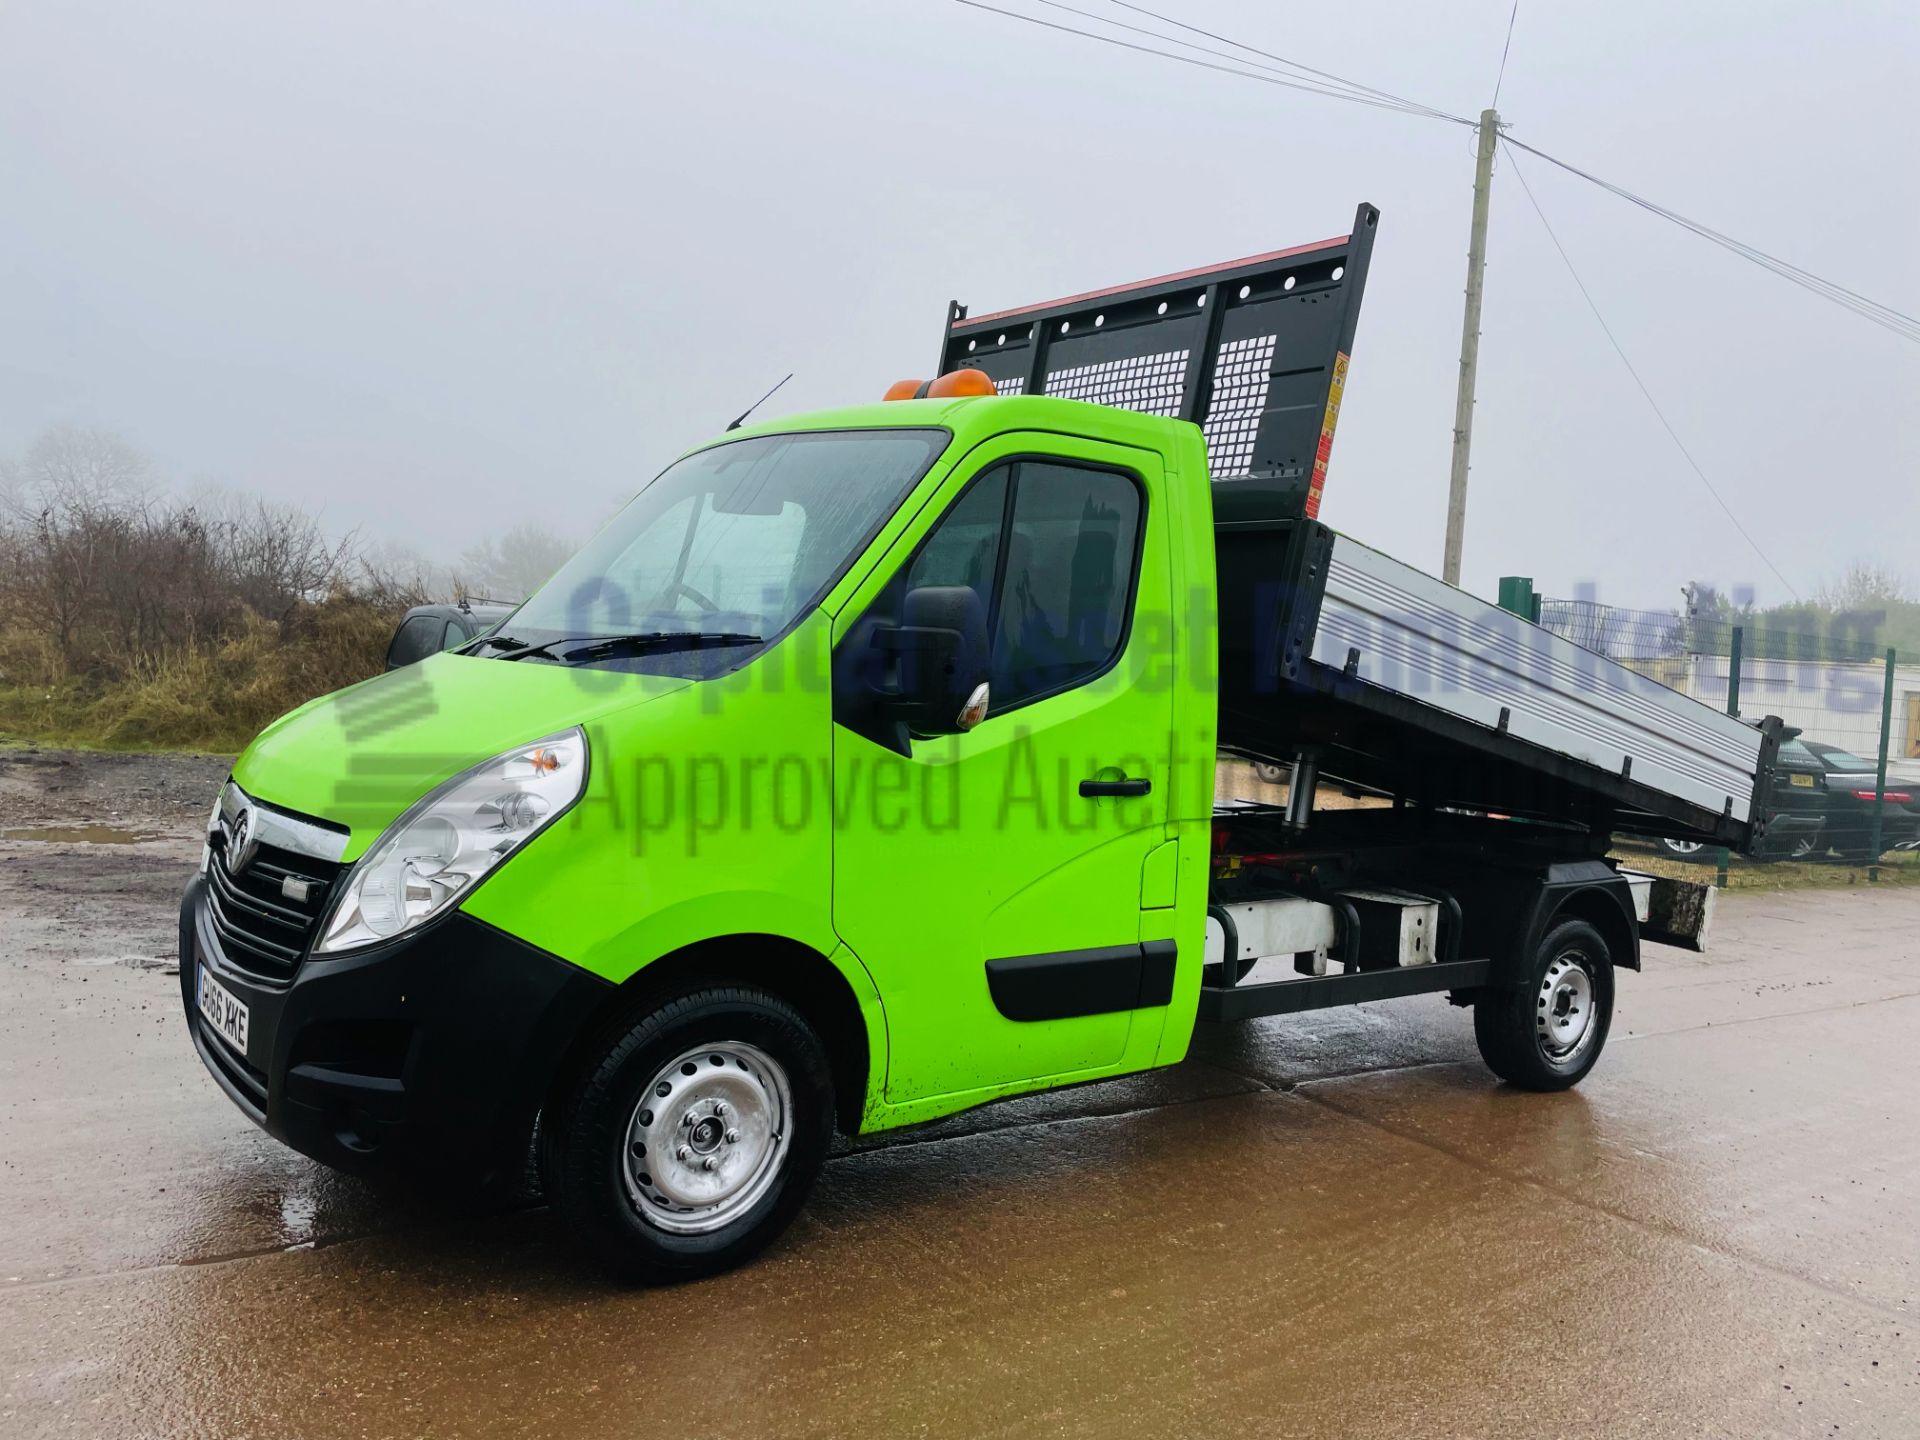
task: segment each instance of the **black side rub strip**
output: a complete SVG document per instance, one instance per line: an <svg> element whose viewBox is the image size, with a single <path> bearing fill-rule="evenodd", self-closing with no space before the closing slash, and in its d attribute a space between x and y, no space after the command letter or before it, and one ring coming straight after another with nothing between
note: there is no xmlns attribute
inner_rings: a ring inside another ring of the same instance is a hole
<svg viewBox="0 0 1920 1440"><path fill-rule="evenodd" d="M985 965L991 998L1000 1014L1010 1020L1026 1022L1062 1019L1167 1005L1171 1000L1178 949L1174 940L1156 941L989 960Z"/></svg>

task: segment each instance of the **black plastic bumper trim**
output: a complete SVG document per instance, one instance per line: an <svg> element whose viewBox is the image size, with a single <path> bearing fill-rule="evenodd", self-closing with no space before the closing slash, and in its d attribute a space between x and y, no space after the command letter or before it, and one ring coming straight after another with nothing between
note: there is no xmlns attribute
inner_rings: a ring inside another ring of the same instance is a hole
<svg viewBox="0 0 1920 1440"><path fill-rule="evenodd" d="M518 1174L537 1113L569 1047L613 988L610 982L460 912L398 943L342 957L307 957L290 981L269 986L227 957L209 911L205 880L196 877L183 900L180 926L181 996L192 1041L212 1077L242 1112L278 1139L308 1156L345 1169L402 1163L496 1180ZM250 1009L248 1054L240 1056L202 1025L194 998L201 965Z"/></svg>

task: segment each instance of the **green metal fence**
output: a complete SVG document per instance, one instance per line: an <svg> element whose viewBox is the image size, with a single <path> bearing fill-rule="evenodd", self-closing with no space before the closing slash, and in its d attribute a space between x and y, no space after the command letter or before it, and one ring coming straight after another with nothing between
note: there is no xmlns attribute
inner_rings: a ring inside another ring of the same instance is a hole
<svg viewBox="0 0 1920 1440"><path fill-rule="evenodd" d="M1920 656L1903 664L1895 648L1885 644L1876 615L1754 616L1637 610L1600 604L1593 600L1540 597L1526 577L1508 577L1501 582L1499 604L1551 631L1701 701L1752 720L1774 713L1801 738L1858 760L1858 767L1829 772L1854 777L1854 793L1872 808L1866 839L1849 827L1843 855L1865 865L1870 879L1879 880L1883 857L1895 848L1912 848L1917 838L1907 796L1920 795ZM1727 858L1721 855L1718 870L1724 884Z"/></svg>

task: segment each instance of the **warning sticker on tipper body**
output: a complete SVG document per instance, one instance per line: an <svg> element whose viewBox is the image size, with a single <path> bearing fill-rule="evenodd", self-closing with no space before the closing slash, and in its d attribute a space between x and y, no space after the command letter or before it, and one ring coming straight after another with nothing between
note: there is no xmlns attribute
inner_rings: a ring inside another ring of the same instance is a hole
<svg viewBox="0 0 1920 1440"><path fill-rule="evenodd" d="M1349 364L1349 356L1341 351L1336 356L1328 393L1328 399L1316 451L1305 509L1307 518L1317 518L1324 486L1331 446L1338 419L1344 384Z"/></svg>

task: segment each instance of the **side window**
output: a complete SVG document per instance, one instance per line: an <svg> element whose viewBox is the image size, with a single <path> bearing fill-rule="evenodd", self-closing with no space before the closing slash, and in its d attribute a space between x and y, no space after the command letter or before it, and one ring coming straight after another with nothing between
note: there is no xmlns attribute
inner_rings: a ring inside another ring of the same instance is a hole
<svg viewBox="0 0 1920 1440"><path fill-rule="evenodd" d="M461 623L455 619L447 622L438 647L442 651L451 649L466 642L469 637Z"/></svg>
<svg viewBox="0 0 1920 1440"><path fill-rule="evenodd" d="M992 715L1030 700L1069 688L1107 669L1124 641L1134 586L1142 501L1137 483L1122 473L1058 462L1022 459L983 472L932 530L914 560L889 584L863 618L863 626L898 624L907 591L924 586L970 586L981 598L990 623ZM849 644L849 664L867 666L873 680L881 663L867 628Z"/></svg>
<svg viewBox="0 0 1920 1440"><path fill-rule="evenodd" d="M443 623L439 618L425 615L408 618L398 629L390 646L387 658L388 668L397 668L415 663L435 652Z"/></svg>
<svg viewBox="0 0 1920 1440"><path fill-rule="evenodd" d="M934 530L906 574L901 591L924 586L966 585L979 595L984 613L992 614L994 580L999 557L1011 466L1000 466L977 479Z"/></svg>
<svg viewBox="0 0 1920 1440"><path fill-rule="evenodd" d="M993 639L992 706L1000 711L1031 698L1070 687L1104 670L1116 656L1126 632L1140 521L1140 493L1134 481L1118 473L1050 462L1029 461L1020 463Z"/></svg>

